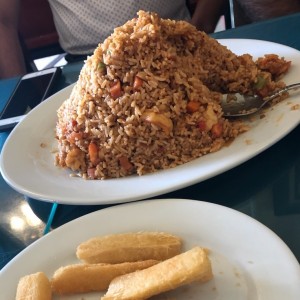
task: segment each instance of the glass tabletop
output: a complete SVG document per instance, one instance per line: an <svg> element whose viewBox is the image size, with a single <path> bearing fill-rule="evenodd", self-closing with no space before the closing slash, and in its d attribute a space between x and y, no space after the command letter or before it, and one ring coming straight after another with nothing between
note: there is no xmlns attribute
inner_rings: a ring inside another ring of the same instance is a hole
<svg viewBox="0 0 300 300"><path fill-rule="evenodd" d="M155 198L184 198L200 200L216 203L232 208L251 216L273 230L288 246L300 262L300 241L299 237L300 223L300 128L299 124L290 134L262 153L233 169L208 180ZM33 242L48 232L80 216L105 207L100 205L91 206L59 205L44 202L34 199L29 199L15 191L0 176L0 269L8 263L14 256ZM244 26L214 34L214 38L248 38L268 40L290 46L300 50L300 37L297 29L300 25L300 14L290 16ZM76 81L83 63L67 64L63 69L61 78L56 87L59 90ZM0 81L1 98L5 98L3 92L5 86L6 96L13 89L16 79ZM1 148L9 132L0 133L0 144Z"/></svg>

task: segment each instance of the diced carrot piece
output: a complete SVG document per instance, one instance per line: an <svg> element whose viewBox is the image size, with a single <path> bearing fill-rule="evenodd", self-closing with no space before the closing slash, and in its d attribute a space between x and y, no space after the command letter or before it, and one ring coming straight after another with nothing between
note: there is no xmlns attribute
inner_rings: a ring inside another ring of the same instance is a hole
<svg viewBox="0 0 300 300"><path fill-rule="evenodd" d="M217 123L213 125L211 130L213 137L218 138L219 136L220 138L223 132L223 125L221 123Z"/></svg>
<svg viewBox="0 0 300 300"><path fill-rule="evenodd" d="M200 107L200 103L195 101L189 101L187 104L186 108L188 113L192 113L196 112L199 108Z"/></svg>
<svg viewBox="0 0 300 300"><path fill-rule="evenodd" d="M77 121L73 119L72 118L71 125L73 127L77 126Z"/></svg>
<svg viewBox="0 0 300 300"><path fill-rule="evenodd" d="M121 84L119 80L115 81L110 87L110 94L112 98L116 99L121 96Z"/></svg>
<svg viewBox="0 0 300 300"><path fill-rule="evenodd" d="M140 77L136 76L135 76L133 85L133 89L136 91L140 89L142 87L143 83L143 81Z"/></svg>
<svg viewBox="0 0 300 300"><path fill-rule="evenodd" d="M202 120L198 122L198 127L200 131L206 131L207 130L207 126L205 121L203 120Z"/></svg>
<svg viewBox="0 0 300 300"><path fill-rule="evenodd" d="M98 152L98 147L95 143L91 142L88 147L88 151L90 159L90 161L91 161L93 165L97 165L99 161Z"/></svg>
<svg viewBox="0 0 300 300"><path fill-rule="evenodd" d="M133 166L129 161L127 157L123 156L119 158L119 161L122 168L126 171L130 171L133 167Z"/></svg>

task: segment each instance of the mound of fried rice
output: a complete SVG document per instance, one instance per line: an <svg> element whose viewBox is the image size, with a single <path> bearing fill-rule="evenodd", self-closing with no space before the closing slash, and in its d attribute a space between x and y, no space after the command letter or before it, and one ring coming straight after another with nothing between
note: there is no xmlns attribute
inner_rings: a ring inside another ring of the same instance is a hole
<svg viewBox="0 0 300 300"><path fill-rule="evenodd" d="M230 121L222 117L222 110L219 104L221 92L236 91L245 93L251 91L261 75L268 79L268 86L270 90L275 88L276 83L272 81L270 73L260 70L249 54L237 56L215 40L186 22L161 19L157 14L140 11L138 17L115 29L113 34L97 47L93 55L87 59L69 98L59 107L56 134L58 142L57 165L71 169L75 174L87 179L102 179L119 177L135 174L140 175L174 167L220 149L227 142L246 130L246 126L242 122Z"/></svg>

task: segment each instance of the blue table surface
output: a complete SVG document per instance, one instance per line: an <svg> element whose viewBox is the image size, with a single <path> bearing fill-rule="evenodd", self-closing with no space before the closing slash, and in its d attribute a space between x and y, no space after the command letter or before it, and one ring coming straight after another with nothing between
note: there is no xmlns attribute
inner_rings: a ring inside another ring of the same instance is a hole
<svg viewBox="0 0 300 300"><path fill-rule="evenodd" d="M300 127L298 126L288 135L269 149L239 166L216 177L180 190L157 197L158 198L187 198L208 201L230 207L247 214L269 227L288 245L296 257L300 262L300 138ZM8 186L4 179L0 176L0 200L1 204L0 217L0 269L4 266L17 254L33 242L43 236L50 212L53 207L51 203L42 202L35 199L29 199L18 193ZM300 50L300 14L288 16L244 26L216 33L211 36L217 38L247 38L271 41L290 46ZM51 226L52 230L80 216L105 207L100 205L92 206L58 205ZM61 77L56 87L59 90L76 81L83 63L69 64L63 68ZM13 78L0 81L0 111L4 106L16 83L19 78ZM9 132L0 133L0 150L8 136Z"/></svg>

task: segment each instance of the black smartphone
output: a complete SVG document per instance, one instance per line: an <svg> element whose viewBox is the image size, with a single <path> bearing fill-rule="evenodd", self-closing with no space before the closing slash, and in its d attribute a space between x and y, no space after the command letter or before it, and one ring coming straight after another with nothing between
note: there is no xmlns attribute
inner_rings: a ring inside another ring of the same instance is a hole
<svg viewBox="0 0 300 300"><path fill-rule="evenodd" d="M26 74L20 79L2 112L0 114L0 131L3 131L12 128L32 109L39 104L44 100L53 94L53 87L55 82L61 73L61 68L55 67L35 72Z"/></svg>

